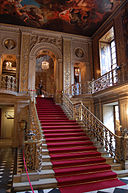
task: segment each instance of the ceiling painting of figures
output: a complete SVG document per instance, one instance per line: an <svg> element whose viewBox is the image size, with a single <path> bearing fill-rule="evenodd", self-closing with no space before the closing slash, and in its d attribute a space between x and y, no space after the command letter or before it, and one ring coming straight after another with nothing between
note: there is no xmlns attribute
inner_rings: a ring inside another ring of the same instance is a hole
<svg viewBox="0 0 128 193"><path fill-rule="evenodd" d="M117 6L119 6L122 0L0 0L0 23L6 23L20 25L33 27L57 31L68 33L77 34L81 35L92 36L93 34L113 11L114 11Z"/></svg>

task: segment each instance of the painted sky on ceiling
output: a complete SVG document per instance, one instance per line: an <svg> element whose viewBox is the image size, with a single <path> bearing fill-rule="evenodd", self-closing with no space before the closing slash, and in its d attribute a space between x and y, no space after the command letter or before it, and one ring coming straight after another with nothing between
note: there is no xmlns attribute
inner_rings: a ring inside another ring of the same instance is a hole
<svg viewBox="0 0 128 193"><path fill-rule="evenodd" d="M120 4L121 0L1 0L0 3L0 22L15 24L34 27L39 28L65 32L70 33L84 35L91 36L96 30L103 22L113 11L116 7Z"/></svg>

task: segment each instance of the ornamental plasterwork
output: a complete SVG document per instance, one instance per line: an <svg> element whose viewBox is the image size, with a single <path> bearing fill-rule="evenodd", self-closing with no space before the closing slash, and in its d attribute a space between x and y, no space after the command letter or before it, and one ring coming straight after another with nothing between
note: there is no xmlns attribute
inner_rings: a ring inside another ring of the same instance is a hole
<svg viewBox="0 0 128 193"><path fill-rule="evenodd" d="M31 37L30 49L32 49L35 44L40 43L44 43L42 42L54 44L56 46L58 46L56 47L60 50L62 50L62 38L60 38L49 36L45 36L47 35L43 36L33 35Z"/></svg>
<svg viewBox="0 0 128 193"><path fill-rule="evenodd" d="M67 38L65 38L64 41L64 46L63 44L64 48L64 52L63 55L64 53L64 57L63 60L64 58L63 64L64 62L64 75L63 73L64 77L64 90L66 90L71 84L71 40Z"/></svg>
<svg viewBox="0 0 128 193"><path fill-rule="evenodd" d="M79 58L83 58L84 56L84 50L81 48L77 48L73 51L75 52L75 56Z"/></svg>
<svg viewBox="0 0 128 193"><path fill-rule="evenodd" d="M22 49L21 64L21 75L20 86L20 90L23 91L27 91L28 85L28 67L29 51L29 35L27 34L23 34L22 39Z"/></svg>
<svg viewBox="0 0 128 193"><path fill-rule="evenodd" d="M78 39L79 40L72 40L72 61L77 61L75 60L83 62L87 61L86 62L90 59L89 58L88 54L89 55L88 49L89 51L89 44L91 44L91 41L90 40L86 40L86 42L83 38L83 41Z"/></svg>
<svg viewBox="0 0 128 193"><path fill-rule="evenodd" d="M6 39L5 41L4 39L3 45L4 45L6 49L10 50L15 48L16 46L16 44L14 40L12 39Z"/></svg>

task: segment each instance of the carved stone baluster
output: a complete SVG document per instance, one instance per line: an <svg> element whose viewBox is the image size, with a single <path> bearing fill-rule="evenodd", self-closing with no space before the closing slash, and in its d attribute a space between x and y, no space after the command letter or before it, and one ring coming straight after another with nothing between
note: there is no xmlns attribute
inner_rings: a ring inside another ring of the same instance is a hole
<svg viewBox="0 0 128 193"><path fill-rule="evenodd" d="M114 143L112 134L110 133L112 132L107 133L109 134L109 152L112 158L114 154L113 153L115 148L113 146L114 144L112 143Z"/></svg>
<svg viewBox="0 0 128 193"><path fill-rule="evenodd" d="M104 137L105 141L105 148L107 152L108 150L108 132L105 128L105 139Z"/></svg>
<svg viewBox="0 0 128 193"><path fill-rule="evenodd" d="M10 90L11 90L11 76L7 76L7 89Z"/></svg>
<svg viewBox="0 0 128 193"><path fill-rule="evenodd" d="M2 76L2 88L5 89L6 89L6 76Z"/></svg>

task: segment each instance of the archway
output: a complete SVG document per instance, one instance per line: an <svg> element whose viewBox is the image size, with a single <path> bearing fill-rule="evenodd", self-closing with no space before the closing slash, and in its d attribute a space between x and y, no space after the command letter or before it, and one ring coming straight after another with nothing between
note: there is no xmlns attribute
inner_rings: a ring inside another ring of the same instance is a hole
<svg viewBox="0 0 128 193"><path fill-rule="evenodd" d="M56 63L56 59L54 55L51 51L47 50L41 50L39 53L39 54L36 59L36 65L35 82L35 86L37 94L38 95L42 95L50 97L52 97L54 96L56 91L55 76L55 70L54 68Z"/></svg>
<svg viewBox="0 0 128 193"><path fill-rule="evenodd" d="M32 91L33 90L35 90L36 82L36 62L37 58L38 58L42 55L46 55L50 56L54 63L54 77L53 75L54 81L54 97L56 102L61 102L60 94L63 89L63 76L62 59L62 54L58 48L54 45L49 43L43 43L43 46L42 43L37 43L32 49L30 53L29 64L29 76L28 89Z"/></svg>

